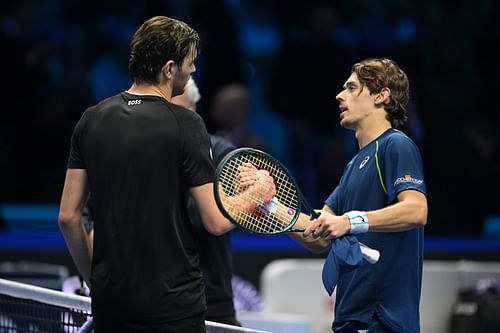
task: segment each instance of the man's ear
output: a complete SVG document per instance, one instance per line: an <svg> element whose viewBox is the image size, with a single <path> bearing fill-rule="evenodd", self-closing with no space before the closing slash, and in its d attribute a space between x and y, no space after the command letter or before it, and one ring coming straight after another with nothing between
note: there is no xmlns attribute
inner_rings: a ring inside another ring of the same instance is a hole
<svg viewBox="0 0 500 333"><path fill-rule="evenodd" d="M375 104L382 104L389 100L389 95L390 97L391 92L389 88L385 87L386 88L382 88L382 90L378 93L376 94L375 99Z"/></svg>
<svg viewBox="0 0 500 333"><path fill-rule="evenodd" d="M175 62L172 60L168 60L162 68L161 72L164 77L169 80L171 80L173 77L175 73L176 67Z"/></svg>

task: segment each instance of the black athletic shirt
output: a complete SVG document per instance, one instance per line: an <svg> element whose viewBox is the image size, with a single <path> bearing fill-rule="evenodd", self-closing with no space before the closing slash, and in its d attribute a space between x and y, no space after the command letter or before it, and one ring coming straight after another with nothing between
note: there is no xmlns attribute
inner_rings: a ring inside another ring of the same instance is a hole
<svg viewBox="0 0 500 333"><path fill-rule="evenodd" d="M107 99L86 110L73 131L68 168L86 168L94 209L94 248L91 281L92 311L111 318L153 322L165 322L189 317L206 310L202 277L192 228L187 211L188 188L213 181L214 171L209 137L201 117L195 113L170 103L160 97L135 95L124 92Z"/></svg>

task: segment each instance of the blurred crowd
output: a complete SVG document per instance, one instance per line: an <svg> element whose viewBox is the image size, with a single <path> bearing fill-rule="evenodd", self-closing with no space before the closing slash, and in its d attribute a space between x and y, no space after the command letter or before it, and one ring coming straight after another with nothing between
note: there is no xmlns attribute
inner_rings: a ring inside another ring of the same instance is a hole
<svg viewBox="0 0 500 333"><path fill-rule="evenodd" d="M500 188L500 107L495 98L500 86L500 53L495 45L500 43L499 3L493 0L459 1L402 0L278 1L221 0L107 1L18 0L1 4L0 35L2 46L2 110L0 114L0 202L41 203L58 203L64 178L71 131L84 110L101 99L129 88L131 82L127 69L130 35L145 18L156 15L178 16L200 32L203 48L197 62L195 77L203 97L198 107L209 131L229 138L236 146L250 146L268 151L284 161L290 168L313 206L319 207L338 182L343 167L357 150L352 133L338 125L338 104L335 99L349 73L352 63L367 57L391 57L408 73L412 86L407 133L420 147L423 154L430 208L427 234L480 236L483 222L487 216L500 214L498 195Z"/></svg>

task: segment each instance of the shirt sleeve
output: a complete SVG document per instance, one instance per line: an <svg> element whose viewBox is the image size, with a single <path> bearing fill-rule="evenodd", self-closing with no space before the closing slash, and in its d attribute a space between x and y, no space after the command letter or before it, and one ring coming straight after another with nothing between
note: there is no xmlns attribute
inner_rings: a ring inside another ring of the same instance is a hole
<svg viewBox="0 0 500 333"><path fill-rule="evenodd" d="M421 156L417 147L410 139L403 135L398 135L391 138L388 143L385 153L384 163L385 175L385 180L388 193L388 202L394 202L399 192L410 189L419 191L426 195L426 188L424 180L424 175Z"/></svg>
<svg viewBox="0 0 500 333"><path fill-rule="evenodd" d="M339 187L338 185L325 201L325 204L336 214L338 214L338 208L336 204L338 201L338 195Z"/></svg>
<svg viewBox="0 0 500 333"><path fill-rule="evenodd" d="M82 154L81 147L82 132L86 118L86 111L84 113L76 125L71 136L69 157L68 158L67 168L72 169L85 169L85 165Z"/></svg>
<svg viewBox="0 0 500 333"><path fill-rule="evenodd" d="M182 129L184 137L183 154L183 169L189 187L199 186L213 181L215 172L214 168L211 144L206 128L201 117L192 111L186 118L185 127Z"/></svg>

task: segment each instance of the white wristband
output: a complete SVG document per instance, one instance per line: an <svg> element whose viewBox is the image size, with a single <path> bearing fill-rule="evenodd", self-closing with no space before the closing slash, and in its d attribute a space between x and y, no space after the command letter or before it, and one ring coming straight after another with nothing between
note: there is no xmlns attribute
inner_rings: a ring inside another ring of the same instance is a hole
<svg viewBox="0 0 500 333"><path fill-rule="evenodd" d="M369 226L367 214L365 211L350 211L343 214L348 217L351 227L351 229L350 233L353 234L357 234L364 233L368 232Z"/></svg>
<svg viewBox="0 0 500 333"><path fill-rule="evenodd" d="M275 214L278 208L279 202L279 200L275 197L274 196L271 200L265 203L266 210L271 214Z"/></svg>

